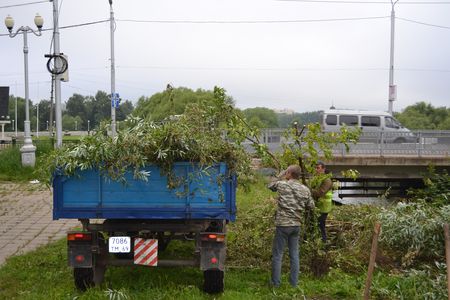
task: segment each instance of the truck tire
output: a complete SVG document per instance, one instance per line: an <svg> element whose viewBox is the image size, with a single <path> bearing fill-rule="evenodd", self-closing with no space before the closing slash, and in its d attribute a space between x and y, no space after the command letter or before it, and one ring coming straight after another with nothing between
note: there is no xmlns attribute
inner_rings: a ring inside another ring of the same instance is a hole
<svg viewBox="0 0 450 300"><path fill-rule="evenodd" d="M224 271L218 270L207 270L205 271L204 272L204 284L203 288L206 293L213 294L219 293L223 292L224 288Z"/></svg>
<svg viewBox="0 0 450 300"><path fill-rule="evenodd" d="M85 291L89 288L94 286L94 273L92 268L74 268L74 282L77 289L81 291Z"/></svg>

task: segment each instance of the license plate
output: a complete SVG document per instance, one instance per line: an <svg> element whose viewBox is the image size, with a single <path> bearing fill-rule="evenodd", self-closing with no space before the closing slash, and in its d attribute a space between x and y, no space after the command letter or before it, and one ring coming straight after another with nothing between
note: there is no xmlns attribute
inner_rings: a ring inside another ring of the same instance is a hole
<svg viewBox="0 0 450 300"><path fill-rule="evenodd" d="M116 237L111 237L110 236L108 246L109 244L109 253L130 253L131 247L131 241L130 237L124 236L118 236Z"/></svg>

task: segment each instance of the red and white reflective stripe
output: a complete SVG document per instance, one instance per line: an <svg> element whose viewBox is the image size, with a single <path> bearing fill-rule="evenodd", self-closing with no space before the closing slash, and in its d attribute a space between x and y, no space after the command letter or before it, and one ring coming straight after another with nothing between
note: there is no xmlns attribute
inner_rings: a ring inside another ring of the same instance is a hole
<svg viewBox="0 0 450 300"><path fill-rule="evenodd" d="M158 239L149 239L137 238L133 241L135 242L134 247L134 264L144 265L151 266L157 266L157 261Z"/></svg>

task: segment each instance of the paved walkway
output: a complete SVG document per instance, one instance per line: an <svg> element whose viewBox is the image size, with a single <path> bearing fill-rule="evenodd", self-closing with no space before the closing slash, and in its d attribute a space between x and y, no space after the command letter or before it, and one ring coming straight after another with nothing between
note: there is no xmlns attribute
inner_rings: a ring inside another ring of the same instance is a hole
<svg viewBox="0 0 450 300"><path fill-rule="evenodd" d="M0 265L4 263L7 258L14 255L18 255L35 249L38 247L59 239L66 235L66 231L76 226L80 226L79 220L70 219L52 220L52 192L46 187L40 184L34 184L28 183L20 184L0 182Z"/></svg>

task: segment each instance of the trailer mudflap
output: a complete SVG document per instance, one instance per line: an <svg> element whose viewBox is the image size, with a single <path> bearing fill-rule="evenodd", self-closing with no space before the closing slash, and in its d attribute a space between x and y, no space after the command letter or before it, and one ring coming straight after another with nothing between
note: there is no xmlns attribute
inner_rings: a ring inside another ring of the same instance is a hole
<svg viewBox="0 0 450 300"><path fill-rule="evenodd" d="M84 243L84 244L69 243L68 248L68 258L69 266L77 268L92 268L93 266L93 257L91 247L91 245L89 244Z"/></svg>
<svg viewBox="0 0 450 300"><path fill-rule="evenodd" d="M69 266L76 268L92 268L94 263L93 260L92 234L89 232L69 232L67 235L68 261Z"/></svg>
<svg viewBox="0 0 450 300"><path fill-rule="evenodd" d="M226 254L225 233L211 233L205 232L201 234L200 259L200 268L202 271L209 270L218 270L223 271L225 266Z"/></svg>

